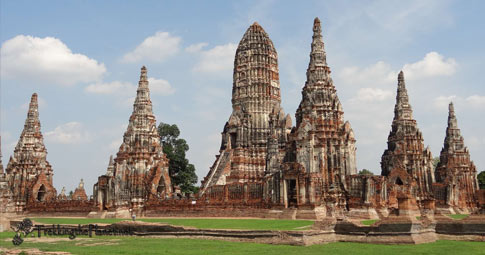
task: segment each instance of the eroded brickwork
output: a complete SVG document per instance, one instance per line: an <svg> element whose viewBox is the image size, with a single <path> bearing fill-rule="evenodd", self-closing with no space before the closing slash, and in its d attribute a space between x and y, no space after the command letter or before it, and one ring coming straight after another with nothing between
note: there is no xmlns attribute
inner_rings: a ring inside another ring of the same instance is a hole
<svg viewBox="0 0 485 255"><path fill-rule="evenodd" d="M47 151L44 145L39 118L38 107L38 96L34 93L31 98L25 124L19 140L6 168L6 177L10 190L13 195L13 200L16 205L16 211L22 211L29 203L36 202L50 201L56 199L57 193L52 183L53 171L51 166L46 158Z"/></svg>
<svg viewBox="0 0 485 255"><path fill-rule="evenodd" d="M440 161L436 170L436 177L437 185L434 185L436 199L439 201L440 205L444 205L454 207L459 211L464 211L478 207L476 194L479 188L478 184L476 167L470 157L468 148L465 145L464 140L458 125L453 103L449 103L449 109L448 124L444 141L444 145L440 154Z"/></svg>
<svg viewBox="0 0 485 255"><path fill-rule="evenodd" d="M210 186L227 184L237 182L260 182L265 175L268 139L271 135L276 141L276 147L282 147L286 141L286 134L291 126L291 117L285 114L280 105L281 100L279 78L277 53L268 35L258 23L254 23L247 30L240 42L237 49L234 64L232 99L232 105L233 111L223 130L220 152L209 172L202 182L202 195Z"/></svg>
<svg viewBox="0 0 485 255"><path fill-rule="evenodd" d="M143 66L141 69L141 73L132 115L130 116L127 130L124 134L123 141L115 158L110 158L109 165L106 174L98 178L98 182L94 188L94 194L96 202L101 209L130 208L136 210L142 210L146 201L150 199L164 199L172 196L172 186L168 170L168 160L163 152L157 128L156 120L152 110L152 103L150 99L149 84L147 76L147 69Z"/></svg>
<svg viewBox="0 0 485 255"><path fill-rule="evenodd" d="M344 120L343 109L338 97L330 74L330 70L326 60L320 20L317 17L314 21L309 65L306 73L307 79L302 92L302 99L296 113L296 126L289 135L289 141L286 148L285 162L280 166L281 171L283 191L283 199L279 199L287 206L296 205L318 205L322 203L331 203L333 208L345 207L346 203L345 192L345 177L352 174L356 174L355 151L355 138L349 122Z"/></svg>
<svg viewBox="0 0 485 255"><path fill-rule="evenodd" d="M424 140L421 132L417 126L417 122L412 115L413 114L405 85L404 74L401 70L398 76L398 86L393 120L391 130L388 137L387 147L382 156L381 166L382 170L382 175L388 177L388 186L390 194L402 194L404 196L403 188L407 190L406 196L421 201L432 199L432 186L434 179L433 159L429 147L424 148ZM394 191L391 189L399 189L399 191Z"/></svg>
<svg viewBox="0 0 485 255"><path fill-rule="evenodd" d="M58 197L52 185L52 169L47 160L38 118L37 95L33 95L24 129L4 174L0 158L0 202L3 213L9 208L36 213L73 214L85 215L89 212L102 217L129 217L129 213L151 216L240 216L317 219L355 217L377 218L392 215L406 216L413 221L418 216L427 216L447 206L457 212L475 212L485 201L484 192L478 191L476 171L458 127L453 105L449 109L448 128L438 167L435 174L430 149L424 147L423 137L414 119L402 71L398 76L398 85L393 122L381 163L382 172L380 176L357 175L355 139L350 123L346 119L327 65L320 20L316 18L313 25L313 34L306 82L302 90L302 99L296 113L296 126L292 127L291 118L282 111L280 91L277 54L273 43L260 25L255 23L249 27L240 42L235 56L232 93L232 113L223 129L220 153L204 179L199 194L189 198L174 197L168 169L168 160L163 152L151 103L146 67L142 67L134 106L123 141L115 158L110 157L106 173L98 178L93 190L93 199L88 201L82 180L71 199L66 196L64 188Z"/></svg>
<svg viewBox="0 0 485 255"><path fill-rule="evenodd" d="M87 201L88 199L86 192L84 188L84 183L82 178L78 186L75 190L72 196L72 200L76 200Z"/></svg>

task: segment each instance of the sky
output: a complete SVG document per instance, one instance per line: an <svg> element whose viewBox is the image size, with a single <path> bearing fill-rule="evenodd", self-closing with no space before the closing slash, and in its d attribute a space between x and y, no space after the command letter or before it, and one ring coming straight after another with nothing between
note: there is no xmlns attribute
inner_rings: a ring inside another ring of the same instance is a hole
<svg viewBox="0 0 485 255"><path fill-rule="evenodd" d="M62 187L72 191L83 177L88 195L92 193L92 186L106 170L110 155L116 155L131 114L141 67L147 66L154 112L157 121L177 125L190 147L187 157L195 165L199 181L205 176L219 151L222 130L232 111L231 100L233 64L236 47L248 27L256 21L264 28L273 42L278 53L282 106L293 118L300 100L309 58L313 19L321 18L328 65L347 119L351 124L357 140L357 167L380 174L380 162L391 126L399 71L404 70L411 105L426 146L430 146L433 156L439 156L444 141L449 101L454 102L458 123L478 171L485 170L485 117L485 77L482 70L485 57L485 1L420 0L318 1L127 1L120 0L92 1L44 1L0 0L0 128L3 163L5 168L22 131L31 94L38 93L41 128L48 153L47 159L54 169L54 185L59 192Z"/></svg>

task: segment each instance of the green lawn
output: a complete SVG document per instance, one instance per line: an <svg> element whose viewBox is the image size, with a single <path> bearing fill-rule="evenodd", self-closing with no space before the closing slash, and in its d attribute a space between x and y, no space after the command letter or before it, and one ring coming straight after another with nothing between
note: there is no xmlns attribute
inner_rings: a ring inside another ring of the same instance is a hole
<svg viewBox="0 0 485 255"><path fill-rule="evenodd" d="M468 214L449 214L451 215L446 215L449 217L456 220L460 220L465 218L469 216Z"/></svg>
<svg viewBox="0 0 485 255"><path fill-rule="evenodd" d="M300 246L275 245L196 239L186 239L182 238L170 239L143 237L113 237L105 236L91 238L79 237L71 241L67 237L63 237L58 241L46 243L32 243L37 237L27 237L20 248L37 248L44 251L64 251L76 254L114 254L118 255L127 254L221 254L245 254L286 255L296 254L300 255L309 254L358 254L370 254L374 255L383 254L448 254L452 250L454 255L465 254L485 254L485 242L439 241L432 243L416 245L385 245L350 243L335 243L316 245L306 247ZM11 237L15 234L12 232L0 233L0 247L7 248L13 248Z"/></svg>
<svg viewBox="0 0 485 255"><path fill-rule="evenodd" d="M313 221L307 220L283 220L261 219L212 219L190 218L164 218L160 219L150 218L143 218L137 220L148 222L159 222L183 226L189 226L199 228L226 229L243 229L266 230L297 230L306 229L313 224ZM51 224L79 224L102 223L114 223L127 219L97 219L75 218L31 218L38 223Z"/></svg>
<svg viewBox="0 0 485 255"><path fill-rule="evenodd" d="M364 220L360 222L364 225L368 225L369 226L373 224L378 221L380 220L378 219L371 219L367 220Z"/></svg>

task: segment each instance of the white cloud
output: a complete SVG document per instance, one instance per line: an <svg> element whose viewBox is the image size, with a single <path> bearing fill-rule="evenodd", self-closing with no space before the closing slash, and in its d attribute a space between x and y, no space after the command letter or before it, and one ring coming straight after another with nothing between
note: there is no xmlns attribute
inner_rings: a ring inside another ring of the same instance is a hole
<svg viewBox="0 0 485 255"><path fill-rule="evenodd" d="M209 45L207 44L209 43L202 42L201 43L193 44L185 48L185 51L191 53L196 53L201 51L201 49Z"/></svg>
<svg viewBox="0 0 485 255"><path fill-rule="evenodd" d="M150 90L153 94L163 95L164 96L173 94L175 91L175 90L168 81L162 79L148 78Z"/></svg>
<svg viewBox="0 0 485 255"><path fill-rule="evenodd" d="M452 58L445 59L445 57L436 52L428 52L422 60L414 63L406 64L403 66L403 70L405 73L407 79L416 79L428 77L443 76L449 76L453 75L456 71L457 65L456 61Z"/></svg>
<svg viewBox="0 0 485 255"><path fill-rule="evenodd" d="M141 60L148 60L156 62L160 62L164 61L168 58L176 54L179 50L181 42L181 38L176 36L172 36L169 32L156 32L155 35L148 37L139 45L131 52L124 55L122 59L123 62L137 62Z"/></svg>
<svg viewBox="0 0 485 255"><path fill-rule="evenodd" d="M215 47L206 51L202 51L199 62L194 66L193 70L197 72L204 72L211 73L230 70L233 68L233 63L237 45L232 43L227 43L229 44L215 46Z"/></svg>
<svg viewBox="0 0 485 255"><path fill-rule="evenodd" d="M479 108L485 108L485 96L475 95L473 95L466 98L465 101L472 106Z"/></svg>
<svg viewBox="0 0 485 255"><path fill-rule="evenodd" d="M450 102L454 102L455 105L459 105L465 107L479 109L485 109L485 96L477 95L473 95L466 97L462 97L454 95L450 95L452 96L439 96L434 99L433 104L436 109L444 110L448 111L448 106Z"/></svg>
<svg viewBox="0 0 485 255"><path fill-rule="evenodd" d="M438 109L448 109L448 106L450 102L455 101L456 103L457 99L461 101L461 98L457 98L457 96L453 95L449 96L440 96L434 99L434 107Z"/></svg>
<svg viewBox="0 0 485 255"><path fill-rule="evenodd" d="M1 58L2 63L1 76L8 78L58 84L59 85L69 85L100 80L103 75L106 71L104 64L81 54L73 53L61 40L51 37L42 38L25 35L19 35L4 42L1 47Z"/></svg>
<svg viewBox="0 0 485 255"><path fill-rule="evenodd" d="M364 68L357 67L355 66L343 68L338 76L345 84L362 86L373 85L381 85L390 83L396 81L399 70L392 70L392 67L387 62L380 61L375 64ZM436 52L430 52L425 55L423 59L413 63L406 64L400 69L404 72L406 80L416 80L429 77L450 76L456 72L457 64L453 58L446 58L438 53Z"/></svg>
<svg viewBox="0 0 485 255"><path fill-rule="evenodd" d="M362 83L367 84L381 84L388 83L396 79L397 76L394 76L391 66L389 64L382 61L380 61L368 67L363 68L355 67L356 66L343 68L342 71L338 74L339 78L343 80L344 83L348 84L361 86Z"/></svg>
<svg viewBox="0 0 485 255"><path fill-rule="evenodd" d="M114 82L102 83L97 83L91 84L86 87L85 86L85 91L89 93L100 94L112 94L120 92L133 92L134 86L134 85L128 82L112 81Z"/></svg>
<svg viewBox="0 0 485 255"><path fill-rule="evenodd" d="M377 88L360 88L356 96L350 100L362 102L367 102L384 101L388 99L392 98L393 92L388 90L384 90Z"/></svg>
<svg viewBox="0 0 485 255"><path fill-rule="evenodd" d="M98 83L91 84L85 87L85 92L89 93L98 94L105 94L107 95L111 94L130 95L134 95L137 87L133 84L129 82L113 81L114 82ZM148 78L149 83L149 87L152 94L164 95L168 95L173 94L175 90L168 81L162 79L158 79L151 77Z"/></svg>
<svg viewBox="0 0 485 255"><path fill-rule="evenodd" d="M52 131L46 132L45 135L46 139L54 143L67 144L77 144L81 143L90 142L91 136L88 132L84 130L84 128L82 124L78 122L68 122L57 127Z"/></svg>

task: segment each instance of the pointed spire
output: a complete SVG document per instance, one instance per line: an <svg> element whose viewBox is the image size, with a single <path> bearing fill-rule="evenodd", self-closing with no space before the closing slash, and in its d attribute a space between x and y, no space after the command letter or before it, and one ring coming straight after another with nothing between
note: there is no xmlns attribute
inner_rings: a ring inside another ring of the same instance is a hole
<svg viewBox="0 0 485 255"><path fill-rule="evenodd" d="M4 170L2 160L1 145L1 135L0 137L0 174L1 176L4 172Z"/></svg>
<svg viewBox="0 0 485 255"><path fill-rule="evenodd" d="M38 97L36 93L34 93L31 98L27 115L25 122L24 127L14 151L14 159L19 160L28 159L40 156L45 161L47 153L43 141L43 137L41 131L41 126L39 118L38 107Z"/></svg>
<svg viewBox="0 0 485 255"><path fill-rule="evenodd" d="M312 64L316 65L320 65L327 66L326 59L326 54L324 48L324 44L322 34L321 23L318 17L316 17L314 21L313 28L313 32L311 48L309 69Z"/></svg>
<svg viewBox="0 0 485 255"><path fill-rule="evenodd" d="M307 80L305 86L318 85L318 84L322 85L327 83L330 79L330 69L327 64L326 59L326 53L324 49L324 44L322 35L321 22L317 16L314 20L313 29L313 33L311 46L310 59L309 65L307 71ZM333 87L333 84L330 85Z"/></svg>
<svg viewBox="0 0 485 255"><path fill-rule="evenodd" d="M396 103L395 107L394 112L395 113L394 120L404 119L408 119L411 120L412 118L412 109L410 104L409 103L409 99L406 87L405 88L405 83L404 74L401 70L398 76L398 86L396 98Z"/></svg>
<svg viewBox="0 0 485 255"><path fill-rule="evenodd" d="M461 132L458 126L457 120L454 109L454 106L452 102L450 102L449 107L448 125L446 130L445 145L446 148L447 146L446 144L451 145L452 142L457 143L455 142L463 143L463 137L461 136ZM456 148L460 147L461 148L463 146L453 146Z"/></svg>
<svg viewBox="0 0 485 255"><path fill-rule="evenodd" d="M320 19L317 16L314 20L313 30L314 34L313 36L315 36L313 37L320 35L321 37L321 32L322 32Z"/></svg>
<svg viewBox="0 0 485 255"><path fill-rule="evenodd" d="M450 102L449 107L448 125L448 128L458 129L458 126L456 117L454 109L454 106L452 102Z"/></svg>
<svg viewBox="0 0 485 255"><path fill-rule="evenodd" d="M149 114L153 114L152 111L152 104L150 98L149 84L147 76L147 69L144 65L141 69L139 84L137 91L137 95L135 99L134 105L134 109L133 114L138 113Z"/></svg>
<svg viewBox="0 0 485 255"><path fill-rule="evenodd" d="M141 69L140 82L145 81L149 80L147 78L147 68L144 66L143 65Z"/></svg>
<svg viewBox="0 0 485 255"><path fill-rule="evenodd" d="M27 115L27 118L25 122L23 133L28 132L40 132L40 125L38 109L38 97L36 93L32 93L31 99Z"/></svg>
<svg viewBox="0 0 485 255"><path fill-rule="evenodd" d="M114 168L115 170L114 164L113 155L110 155L109 164L107 168L107 170L106 175L109 176L113 176L114 174Z"/></svg>
<svg viewBox="0 0 485 255"><path fill-rule="evenodd" d="M126 159L126 157L130 157L142 151L149 151L155 154L160 153L161 149L159 141L159 137L156 126L156 120L152 110L152 103L150 99L149 82L147 76L147 69L144 65L141 69L139 84L134 104L133 111L129 119L128 127L123 137L123 142L119 149L115 162L119 163ZM110 158L110 164L107 169L107 175L117 174L118 168L111 165L112 161Z"/></svg>

